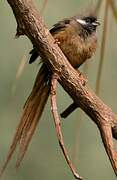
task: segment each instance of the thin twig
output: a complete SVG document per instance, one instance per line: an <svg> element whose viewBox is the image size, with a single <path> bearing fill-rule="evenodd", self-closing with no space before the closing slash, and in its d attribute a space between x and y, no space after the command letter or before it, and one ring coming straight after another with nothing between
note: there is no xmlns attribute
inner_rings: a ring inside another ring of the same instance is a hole
<svg viewBox="0 0 117 180"><path fill-rule="evenodd" d="M48 2L48 0L44 0L42 7L40 11L40 14L43 14L44 11Z"/></svg>
<svg viewBox="0 0 117 180"><path fill-rule="evenodd" d="M14 95L16 90L16 85L17 79L18 81L21 76L26 66L26 61L27 59L25 54L27 53L25 53L22 58L21 57L20 63L17 70L14 82L12 86L12 95Z"/></svg>
<svg viewBox="0 0 117 180"><path fill-rule="evenodd" d="M73 102L71 105L70 105L60 114L62 118L67 118L72 112L78 108L78 105L77 104Z"/></svg>
<svg viewBox="0 0 117 180"><path fill-rule="evenodd" d="M102 1L103 0L98 0L95 8L95 13L98 14L101 7Z"/></svg>
<svg viewBox="0 0 117 180"><path fill-rule="evenodd" d="M117 8L116 8L113 0L108 0L109 3L112 10L112 12L114 16L116 21L117 21Z"/></svg>
<svg viewBox="0 0 117 180"><path fill-rule="evenodd" d="M80 180L81 179L82 179L77 173L69 157L66 149L64 143L64 141L62 133L60 121L59 116L57 110L56 95L57 82L58 76L57 74L53 74L51 82L51 108L54 120L56 131L57 137L61 148L63 153L68 165L70 168L75 178Z"/></svg>
<svg viewBox="0 0 117 180"><path fill-rule="evenodd" d="M109 4L107 0L105 6L104 20L104 24L102 36L101 46L100 59L99 63L97 76L96 85L96 93L99 94L100 89L100 85L101 81L102 73L104 62L105 47L106 47L107 36L108 24L108 16Z"/></svg>

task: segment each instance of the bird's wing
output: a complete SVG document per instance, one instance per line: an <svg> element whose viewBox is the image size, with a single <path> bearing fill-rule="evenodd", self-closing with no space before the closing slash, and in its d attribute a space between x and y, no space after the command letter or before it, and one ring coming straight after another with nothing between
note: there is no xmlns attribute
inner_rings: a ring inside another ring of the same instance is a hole
<svg viewBox="0 0 117 180"><path fill-rule="evenodd" d="M53 35L59 32L60 31L64 30L64 29L70 22L70 20L69 19L65 19L61 21L60 21L57 23L53 25L52 29L50 29L50 33ZM39 55L39 54L34 46L33 48L30 52L29 54L31 54L30 61L29 59L29 64L33 63L35 61Z"/></svg>
<svg viewBox="0 0 117 180"><path fill-rule="evenodd" d="M65 30L63 29L67 26L66 25L70 23L70 20L69 19L65 19L61 21L60 21L57 23L53 25L52 29L50 29L50 32L52 35L60 31Z"/></svg>

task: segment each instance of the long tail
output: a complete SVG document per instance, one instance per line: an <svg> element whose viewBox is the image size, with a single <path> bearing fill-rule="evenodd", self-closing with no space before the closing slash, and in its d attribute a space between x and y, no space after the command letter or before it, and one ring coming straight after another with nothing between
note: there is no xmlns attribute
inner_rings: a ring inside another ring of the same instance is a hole
<svg viewBox="0 0 117 180"><path fill-rule="evenodd" d="M3 167L1 171L1 176L2 174L6 168L17 146L19 145L19 152L16 164L16 167L20 167L19 166L25 154L32 137L39 121L45 106L50 92L50 81L51 77L50 77L48 69L44 63L41 67L36 79L34 86L31 93L26 102L24 107L22 116L19 124L14 137L13 141L11 145L5 162Z"/></svg>

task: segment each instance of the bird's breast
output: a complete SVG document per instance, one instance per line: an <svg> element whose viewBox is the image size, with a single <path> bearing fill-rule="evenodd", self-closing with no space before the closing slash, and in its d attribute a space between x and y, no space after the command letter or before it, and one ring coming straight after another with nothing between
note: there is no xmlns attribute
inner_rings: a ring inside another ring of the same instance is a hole
<svg viewBox="0 0 117 180"><path fill-rule="evenodd" d="M61 32L61 34L57 35L53 38L57 39L60 42L59 45L61 49L71 64L74 68L77 68L82 64L88 59L92 56L96 49L97 44L97 40L96 35L92 35L91 37L87 37L87 39L83 39L78 35L73 35L71 36L66 33L64 35L64 32Z"/></svg>

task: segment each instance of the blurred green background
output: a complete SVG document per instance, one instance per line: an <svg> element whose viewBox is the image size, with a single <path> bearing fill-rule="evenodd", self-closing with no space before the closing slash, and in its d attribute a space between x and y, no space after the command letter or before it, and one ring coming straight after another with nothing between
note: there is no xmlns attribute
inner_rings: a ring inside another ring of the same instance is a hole
<svg viewBox="0 0 117 180"><path fill-rule="evenodd" d="M32 47L31 43L25 36L15 40L16 26L16 22L11 9L6 1L2 0L0 2L0 85L1 83L0 92L0 168L4 161L15 132L17 126L19 122L23 106L31 90L39 67L37 62L31 65L28 65L29 54L28 54ZM49 100L38 127L29 147L28 151L21 166L16 173L14 166L17 155L17 151L1 179L8 180L26 180L24 179L33 180L49 180L54 179L69 180L74 179L63 157L56 137L54 125L50 109L50 102ZM80 175L83 176L84 180L115 180L116 178L104 149L99 132L96 126L84 113L79 110L77 110L65 120L61 120L65 143L71 157ZM109 25L104 64L100 93L101 98L116 112L117 86L116 80L117 74L117 35L117 26L111 12L109 15ZM81 0L49 0L43 15L46 23L49 28L60 19L74 15L78 12L96 5L96 1L90 0L85 1ZM101 36L103 25L99 29L99 46L95 56L89 63L87 77L88 75L88 83L94 90L96 81L98 63L99 61L100 45ZM59 112L65 109L71 100L59 85L58 92L58 100ZM16 81L15 79L17 70L24 55L26 60L26 66L20 78ZM35 0L35 3L39 11L42 7L43 0ZM104 5L103 3L99 17L102 25L103 23L103 19Z"/></svg>

